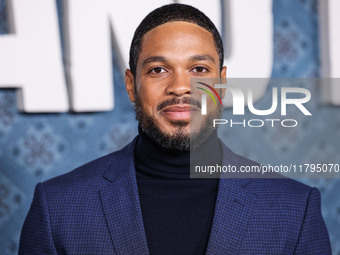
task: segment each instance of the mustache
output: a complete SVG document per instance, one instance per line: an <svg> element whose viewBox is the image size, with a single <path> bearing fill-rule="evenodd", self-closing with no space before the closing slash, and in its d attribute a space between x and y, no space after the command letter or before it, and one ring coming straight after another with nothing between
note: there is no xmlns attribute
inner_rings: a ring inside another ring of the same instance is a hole
<svg viewBox="0 0 340 255"><path fill-rule="evenodd" d="M197 100L189 97L184 97L180 98L176 97L174 97L165 101L158 105L157 110L159 111L168 106L180 104L187 104L201 108L201 104L200 101Z"/></svg>

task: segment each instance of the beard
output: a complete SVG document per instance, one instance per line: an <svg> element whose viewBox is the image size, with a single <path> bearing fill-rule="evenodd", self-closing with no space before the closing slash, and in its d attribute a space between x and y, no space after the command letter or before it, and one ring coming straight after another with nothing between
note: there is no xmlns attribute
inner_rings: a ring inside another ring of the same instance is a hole
<svg viewBox="0 0 340 255"><path fill-rule="evenodd" d="M175 132L171 134L168 134L162 131L156 124L153 118L145 112L138 95L135 95L135 106L136 118L142 131L155 143L164 151L174 154L188 152L191 150L195 150L212 135L215 129L212 124L214 119L222 118L222 106L218 106L214 112L210 113L204 121L202 120L202 116L197 118L201 118L199 122L200 128L196 131L192 131L190 127L190 132L186 131L186 127L190 125L190 121L171 121L170 124L176 128ZM167 106L179 104L189 104L201 108L201 103L198 101L189 97L177 98L179 97L174 97L167 100L158 105L157 110L160 110Z"/></svg>

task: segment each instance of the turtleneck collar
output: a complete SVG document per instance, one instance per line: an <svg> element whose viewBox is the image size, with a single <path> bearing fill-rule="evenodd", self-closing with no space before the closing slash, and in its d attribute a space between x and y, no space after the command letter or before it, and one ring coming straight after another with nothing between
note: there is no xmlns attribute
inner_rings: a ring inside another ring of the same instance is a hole
<svg viewBox="0 0 340 255"><path fill-rule="evenodd" d="M135 150L135 165L137 172L137 178L144 179L154 178L157 179L190 179L190 160L197 162L203 162L207 165L207 161L213 164L221 163L222 159L222 150L216 132L215 132L204 142L196 149L194 153L186 152L173 154L165 151L146 134L139 128L139 135ZM210 153L212 149L214 153ZM206 154L208 150L210 154Z"/></svg>

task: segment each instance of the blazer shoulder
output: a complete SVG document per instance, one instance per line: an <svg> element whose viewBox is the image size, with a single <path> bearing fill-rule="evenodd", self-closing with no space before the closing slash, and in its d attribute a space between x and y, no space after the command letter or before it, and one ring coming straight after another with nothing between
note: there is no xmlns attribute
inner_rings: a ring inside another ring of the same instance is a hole
<svg viewBox="0 0 340 255"><path fill-rule="evenodd" d="M263 175L262 173L258 173L250 174L239 175L249 180L242 183L245 183L244 188L249 191L256 194L259 197L266 198L270 198L275 197L279 199L288 200L306 200L309 196L313 189L318 190L315 188L313 188L296 180L289 178L277 173ZM260 167L262 164L249 159L235 153L223 144L223 149L224 157L227 161L238 167L245 166L249 166Z"/></svg>
<svg viewBox="0 0 340 255"><path fill-rule="evenodd" d="M120 171L121 167L124 163L129 162L133 159L134 147L136 138L120 150L111 153L91 161L69 172L45 181L44 184L45 187L55 187L66 188L69 186L97 186L101 183L104 178L103 177L108 170L113 171Z"/></svg>
<svg viewBox="0 0 340 255"><path fill-rule="evenodd" d="M267 195L273 195L278 196L293 197L308 196L310 192L311 192L313 188L296 180L290 178L283 177L279 178L262 178L252 179L251 183L249 184L247 188L253 190L258 194Z"/></svg>

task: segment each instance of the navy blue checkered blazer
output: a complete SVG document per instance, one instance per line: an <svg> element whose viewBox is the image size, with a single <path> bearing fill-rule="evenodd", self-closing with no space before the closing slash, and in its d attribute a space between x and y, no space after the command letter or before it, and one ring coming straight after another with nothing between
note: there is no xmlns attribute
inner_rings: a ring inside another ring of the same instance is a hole
<svg viewBox="0 0 340 255"><path fill-rule="evenodd" d="M135 140L121 150L91 162L69 173L44 182L37 185L33 201L22 230L19 250L19 254L114 254L139 255L148 254L148 250L139 199L134 164L134 152ZM320 195L318 190L289 179L221 179L219 186L211 231L206 254L313 254L322 255L331 254L329 238L320 210ZM232 164L237 166L252 164L248 160L237 155L224 146L224 165Z"/></svg>

